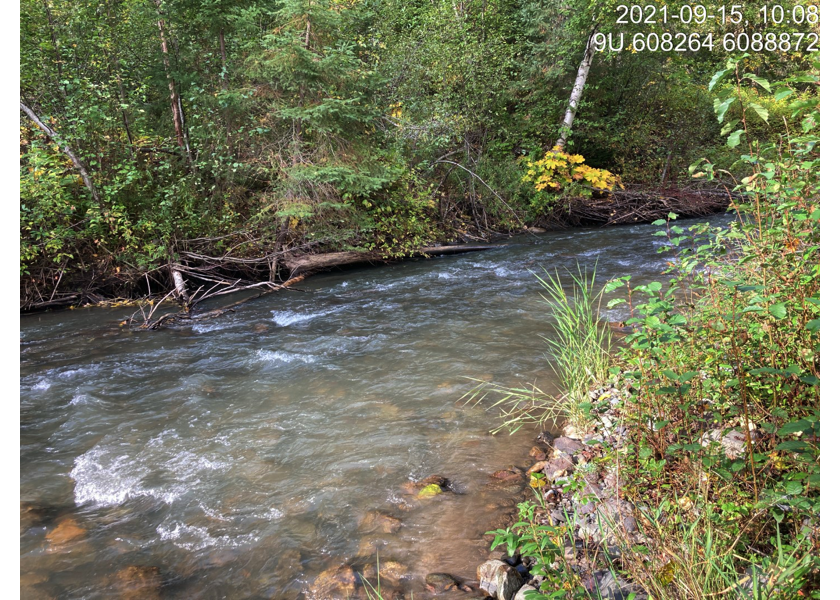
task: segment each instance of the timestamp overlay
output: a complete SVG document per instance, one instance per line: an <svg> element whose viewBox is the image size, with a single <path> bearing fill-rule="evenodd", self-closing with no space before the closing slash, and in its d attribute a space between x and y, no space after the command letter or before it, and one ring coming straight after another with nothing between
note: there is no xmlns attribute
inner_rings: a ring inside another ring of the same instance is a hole
<svg viewBox="0 0 840 600"><path fill-rule="evenodd" d="M801 4L767 4L751 2L747 4L620 4L615 9L615 18L609 32L599 31L593 35L592 42L597 52L697 52L702 50L737 53L804 53L820 51L820 8L818 2Z"/></svg>

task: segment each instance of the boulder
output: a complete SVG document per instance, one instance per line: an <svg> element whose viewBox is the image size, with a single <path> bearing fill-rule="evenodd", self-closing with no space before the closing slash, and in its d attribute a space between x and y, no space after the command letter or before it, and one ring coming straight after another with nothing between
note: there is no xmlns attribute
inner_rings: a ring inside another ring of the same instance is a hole
<svg viewBox="0 0 840 600"><path fill-rule="evenodd" d="M746 442L746 435L742 432L738 430L733 430L724 435L722 429L714 429L705 433L700 439L701 445L705 447L709 445L713 442L720 442L728 459L733 459L738 458L744 454Z"/></svg>
<svg viewBox="0 0 840 600"><path fill-rule="evenodd" d="M578 440L563 436L554 439L553 446L555 450L571 455L586 448L584 444Z"/></svg>
<svg viewBox="0 0 840 600"><path fill-rule="evenodd" d="M514 600L525 600L525 592L530 591L537 591L536 588L530 585L523 585L519 590L514 596Z"/></svg>
<svg viewBox="0 0 840 600"><path fill-rule="evenodd" d="M549 481L553 482L560 477L566 475L574 469L574 463L572 458L570 455L563 453L559 453L559 455L549 460L543 469L544 472Z"/></svg>
<svg viewBox="0 0 840 600"><path fill-rule="evenodd" d="M512 600L517 591L521 588L524 582L516 568L508 564L498 560L490 560L482 564L477 571L477 577L479 581L479 587L489 595L499 600Z"/></svg>

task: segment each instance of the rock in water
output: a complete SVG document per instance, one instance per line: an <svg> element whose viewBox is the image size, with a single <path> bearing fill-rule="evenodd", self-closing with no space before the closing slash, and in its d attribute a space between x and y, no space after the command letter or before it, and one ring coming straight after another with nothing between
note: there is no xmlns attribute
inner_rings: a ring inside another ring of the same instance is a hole
<svg viewBox="0 0 840 600"><path fill-rule="evenodd" d="M122 600L153 600L159 598L163 580L159 568L155 566L139 566L133 565L123 569L116 574L116 586L118 590L118 597Z"/></svg>
<svg viewBox="0 0 840 600"><path fill-rule="evenodd" d="M385 561L379 565L379 577L392 582L395 583L404 578L408 575L408 568L404 565L396 561Z"/></svg>
<svg viewBox="0 0 840 600"><path fill-rule="evenodd" d="M315 580L306 595L311 600L343 600L354 596L358 582L356 574L350 566L345 565L331 568L321 573Z"/></svg>
<svg viewBox="0 0 840 600"><path fill-rule="evenodd" d="M477 576L480 588L498 600L512 600L517 591L522 587L523 583L522 577L515 568L499 560L490 560L482 564L477 571Z"/></svg>
<svg viewBox="0 0 840 600"><path fill-rule="evenodd" d="M552 444L554 439L554 435L547 431L543 431L537 436L536 441L540 443L544 443L549 446L553 445Z"/></svg>
<svg viewBox="0 0 840 600"><path fill-rule="evenodd" d="M361 524L362 528L368 529L372 529L376 531L387 533L395 533L402 527L402 521L398 518L379 511L370 511L363 517Z"/></svg>
<svg viewBox="0 0 840 600"><path fill-rule="evenodd" d="M533 446L529 452L529 456L533 458L537 461L541 461L546 460L547 457L546 452L537 446Z"/></svg>
<svg viewBox="0 0 840 600"><path fill-rule="evenodd" d="M430 485L436 485L443 489L449 487L449 480L442 476L438 475L431 475L416 483L416 487L419 489L426 487Z"/></svg>
<svg viewBox="0 0 840 600"><path fill-rule="evenodd" d="M458 588L458 584L454 577L445 573L429 573L425 579L425 586L428 591L434 594L442 593L446 591L453 590Z"/></svg>
<svg viewBox="0 0 840 600"><path fill-rule="evenodd" d="M492 478L506 482L521 481L522 479L522 472L519 468L515 467L510 467L512 468L496 471L491 476Z"/></svg>
<svg viewBox="0 0 840 600"><path fill-rule="evenodd" d="M50 542L49 552L63 551L70 543L77 541L86 535L86 530L80 526L75 519L69 518L63 520L52 530L46 535L46 539Z"/></svg>

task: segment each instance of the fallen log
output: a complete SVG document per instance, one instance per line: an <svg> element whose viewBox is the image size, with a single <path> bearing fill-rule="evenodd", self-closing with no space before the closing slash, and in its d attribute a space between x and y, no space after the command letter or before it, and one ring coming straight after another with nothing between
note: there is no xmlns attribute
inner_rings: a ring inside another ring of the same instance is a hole
<svg viewBox="0 0 840 600"><path fill-rule="evenodd" d="M287 269L292 273L310 272L324 270L335 267L364 263L372 264L385 262L390 259L385 258L383 254L377 252L363 251L345 251L321 254L311 254L295 256L285 259L284 263ZM413 257L449 255L470 252L487 250L504 247L500 245L454 245L450 246L430 246L421 248L412 254Z"/></svg>

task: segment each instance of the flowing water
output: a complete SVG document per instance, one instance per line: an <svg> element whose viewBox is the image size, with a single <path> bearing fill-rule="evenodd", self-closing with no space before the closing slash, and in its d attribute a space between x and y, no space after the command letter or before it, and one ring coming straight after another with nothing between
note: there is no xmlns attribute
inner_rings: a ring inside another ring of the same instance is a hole
<svg viewBox="0 0 840 600"><path fill-rule="evenodd" d="M282 292L254 301L221 318L156 332L133 331L117 326L133 309L90 309L21 317L20 437L21 441L21 597L101 598L126 597L205 598L296 598L304 595L320 572L345 563L357 569L394 559L406 567L400 585L407 597L424 598L423 579L430 572L446 572L470 582L489 548L485 533L522 497L521 487L494 486L489 474L513 464L527 468L534 430L489 436L498 419L494 412L457 402L474 384L468 377L510 385L552 385L542 337L551 331L534 273L597 265L599 280L630 273L638 282L660 277L668 256L656 253L664 238L651 237L655 227L644 225L605 229L588 229L513 238L496 250L314 276L298 285L307 292ZM450 478L454 491L420 500L405 485L434 474Z"/></svg>

